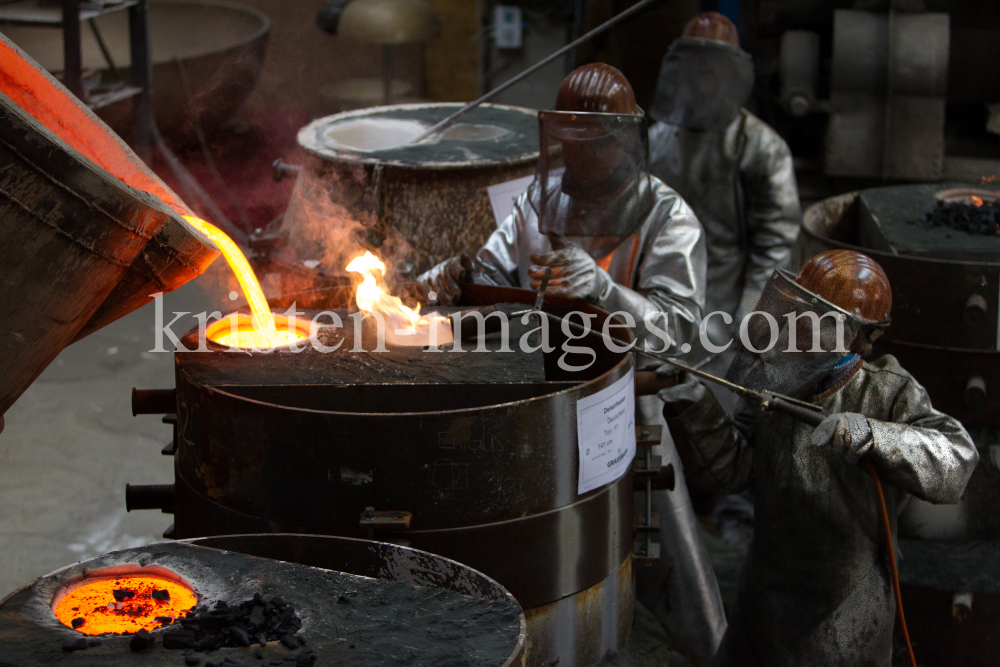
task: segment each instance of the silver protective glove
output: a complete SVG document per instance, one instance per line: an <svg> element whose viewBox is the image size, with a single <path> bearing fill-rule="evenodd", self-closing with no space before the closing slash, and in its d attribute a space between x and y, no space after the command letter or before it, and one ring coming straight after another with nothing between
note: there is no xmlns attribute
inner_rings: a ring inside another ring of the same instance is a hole
<svg viewBox="0 0 1000 667"><path fill-rule="evenodd" d="M438 305L451 306L456 304L462 293L462 286L471 280L472 264L471 258L464 254L447 259L419 276L416 281L419 294L422 302L428 305Z"/></svg>
<svg viewBox="0 0 1000 667"><path fill-rule="evenodd" d="M552 273L545 294L558 298L595 302L612 281L608 273L599 267L591 256L578 246L570 242L553 238L553 245L556 249L551 252L534 254L530 257L533 263L528 272L531 279L531 290L538 290L547 267L552 268Z"/></svg>
<svg viewBox="0 0 1000 667"><path fill-rule="evenodd" d="M683 373L678 384L661 390L656 394L664 403L663 413L666 418L673 418L683 413L690 407L701 402L705 398L707 387L696 377L687 373Z"/></svg>
<svg viewBox="0 0 1000 667"><path fill-rule="evenodd" d="M824 446L831 444L843 453L848 463L854 464L867 454L873 445L873 441L871 428L866 417L857 413L846 412L833 414L827 417L816 427L811 436L811 443L815 446Z"/></svg>

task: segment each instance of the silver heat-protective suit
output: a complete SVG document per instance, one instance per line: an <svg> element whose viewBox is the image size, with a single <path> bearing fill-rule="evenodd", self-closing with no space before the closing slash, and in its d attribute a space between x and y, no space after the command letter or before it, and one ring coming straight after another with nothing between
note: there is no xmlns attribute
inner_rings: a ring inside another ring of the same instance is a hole
<svg viewBox="0 0 1000 667"><path fill-rule="evenodd" d="M714 394L690 376L680 385L660 392L666 417L691 485L697 489L735 493L751 487L755 498L755 532L741 577L737 604L714 664L720 666L891 665L895 606L876 492L860 455L870 456L882 480L894 536L897 518L911 495L933 503L957 503L978 460L976 448L960 422L933 409L926 391L889 354L869 363L842 352L786 352L781 354L809 367L782 380L791 367L767 370L760 367L776 360L743 348L730 378L766 389L763 383L783 380L786 389L805 382L795 393L822 407L824 414L837 416L815 429L788 416L743 403L733 418L725 413ZM798 350L809 350L816 325L802 317L803 328L789 332L784 314L802 314L800 298L813 293L793 288L780 275L767 286L757 310L773 306L775 319L786 322L776 333L781 346L795 340ZM858 319L813 295L816 314L838 313L850 332L863 329ZM834 317L821 321L819 336L828 346L836 329ZM772 334L748 330L747 341L760 351Z"/></svg>
<svg viewBox="0 0 1000 667"><path fill-rule="evenodd" d="M768 125L743 108L753 86L753 65L749 55L737 47L701 38L681 38L675 41L664 58L650 116L657 121L649 130L650 172L679 193L691 206L705 229L707 245L707 291L705 315L720 310L737 318L751 310L771 272L787 263L798 233L801 212L790 150L782 138ZM720 341L730 330L718 316L709 320L710 337Z"/></svg>
<svg viewBox="0 0 1000 667"><path fill-rule="evenodd" d="M552 240L540 228L551 230L553 237L564 237L590 255L606 278L592 302L606 312L626 311L635 318L639 351L648 338L653 350L662 350L663 340L648 335L647 321L668 332L672 341L665 351L674 355L682 344L694 342L704 302L704 234L694 214L679 195L646 172L644 136L633 133L636 128L612 123L612 134L620 139L632 173L618 165L609 170L611 183L620 178L625 186L612 187L598 178L582 187L574 171L574 149L592 164L610 153L607 146L577 147L562 151L570 181L564 189L564 179L542 167L539 178L516 202L512 213L497 229L478 254L477 283L531 288L533 256L553 251ZM725 616L717 584L683 478L680 474L674 491L655 491L652 500L660 518L660 562L651 585L639 588L636 595L656 614L676 645L700 665L708 665L726 629ZM636 399L638 424L662 423L660 401L654 396ZM670 463L679 471L681 462L666 429L660 451L664 468ZM548 140L568 136L556 122L551 133L544 118L542 122L542 156L548 156ZM594 140L600 136L592 123L586 127Z"/></svg>
<svg viewBox="0 0 1000 667"><path fill-rule="evenodd" d="M644 118L637 115L571 112L539 112L541 156L538 175L527 191L518 198L510 216L499 226L479 252L474 282L532 289L532 257L556 252L552 239L577 245L595 262L601 289L589 301L607 312L625 311L634 318L638 351L648 343L652 350L675 355L680 345L696 338L704 301L705 248L703 230L691 210L677 194L647 173ZM550 146L561 147L566 169L562 174L549 171ZM671 340L668 347L655 329L666 332Z"/></svg>

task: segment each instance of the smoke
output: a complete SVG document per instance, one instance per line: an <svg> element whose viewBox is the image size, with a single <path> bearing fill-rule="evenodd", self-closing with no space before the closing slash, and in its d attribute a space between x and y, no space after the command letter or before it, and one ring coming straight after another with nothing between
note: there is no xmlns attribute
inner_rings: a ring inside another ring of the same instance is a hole
<svg viewBox="0 0 1000 667"><path fill-rule="evenodd" d="M279 258L286 262L296 264L328 275L347 276L345 269L350 260L369 250L380 257L387 266L387 280L391 285L395 277L395 268L399 260L410 255L410 246L394 227L380 221L374 212L374 200L366 171L361 164L344 165L340 164L318 173L306 168L299 174L282 226L289 234L288 245L280 251Z"/></svg>

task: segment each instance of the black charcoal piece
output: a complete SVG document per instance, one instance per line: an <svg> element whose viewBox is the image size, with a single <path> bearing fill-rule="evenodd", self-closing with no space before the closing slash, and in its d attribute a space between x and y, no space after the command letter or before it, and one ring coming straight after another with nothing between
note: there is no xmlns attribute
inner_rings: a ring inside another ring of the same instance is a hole
<svg viewBox="0 0 1000 667"><path fill-rule="evenodd" d="M263 625L265 608L262 604L256 604L250 614L248 622L250 626L255 628Z"/></svg>
<svg viewBox="0 0 1000 667"><path fill-rule="evenodd" d="M246 631L236 626L232 626L228 630L229 633L238 646L247 647L251 644L250 639Z"/></svg>
<svg viewBox="0 0 1000 667"><path fill-rule="evenodd" d="M77 617L79 618L74 618L71 622L72 628L76 629L84 625L85 619L81 617Z"/></svg>
<svg viewBox="0 0 1000 667"><path fill-rule="evenodd" d="M261 632L256 634L255 637L256 640L261 647L266 647L267 643L267 638L266 634Z"/></svg>
<svg viewBox="0 0 1000 667"><path fill-rule="evenodd" d="M129 646L133 652L137 652L145 650L153 646L155 642L155 637L145 629L141 629L130 639Z"/></svg>
<svg viewBox="0 0 1000 667"><path fill-rule="evenodd" d="M296 667L311 667L316 663L317 655L309 650L296 655Z"/></svg>
<svg viewBox="0 0 1000 667"><path fill-rule="evenodd" d="M170 601L170 596L169 591L165 590L154 590L151 595L152 599L163 601Z"/></svg>
<svg viewBox="0 0 1000 667"><path fill-rule="evenodd" d="M88 643L87 639L83 637L67 640L63 644L61 649L65 652L71 652L88 649Z"/></svg>
<svg viewBox="0 0 1000 667"><path fill-rule="evenodd" d="M125 600L130 599L135 597L135 592L127 589L113 589L113 595L116 601L120 602Z"/></svg>
<svg viewBox="0 0 1000 667"><path fill-rule="evenodd" d="M186 666L191 667L195 667L201 663L201 658L196 655L192 654L190 655L185 655L184 658Z"/></svg>
<svg viewBox="0 0 1000 667"><path fill-rule="evenodd" d="M168 625L172 624L174 620L172 617L163 616L159 616L154 618L155 621L159 622L163 625Z"/></svg>
<svg viewBox="0 0 1000 667"><path fill-rule="evenodd" d="M88 640L88 645L91 647L97 647L101 645L101 639L97 637L93 637Z"/></svg>
<svg viewBox="0 0 1000 667"><path fill-rule="evenodd" d="M294 649L298 647L298 643L295 639L291 634L287 633L281 636L280 641L282 645L289 649Z"/></svg>

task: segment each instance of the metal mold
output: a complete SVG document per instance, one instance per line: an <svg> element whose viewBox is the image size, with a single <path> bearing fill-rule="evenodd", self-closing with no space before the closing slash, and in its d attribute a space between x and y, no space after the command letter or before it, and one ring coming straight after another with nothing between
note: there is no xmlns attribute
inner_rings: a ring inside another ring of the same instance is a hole
<svg viewBox="0 0 1000 667"><path fill-rule="evenodd" d="M633 478L631 472L603 488L577 495L576 401L614 383L633 369L633 355L613 353L595 342L596 364L580 378L564 373L556 365L562 333L552 331L556 352L539 359L514 355L500 366L471 351L450 370L447 358L430 374L404 362L420 353L391 347L388 353L367 355L361 367L349 367L334 354L177 352L175 405L168 394L138 394L139 408L175 409L177 416L175 436L174 534L181 538L242 532L291 532L374 537L430 551L472 565L504 584L526 609L561 605L544 636L537 637L529 656L546 655L559 633L595 623L627 628L633 610L631 580L605 585L630 559L633 546ZM534 302L534 292L470 285L462 307ZM561 665L588 665L624 644L627 632L563 655ZM292 303L320 310L345 302L345 287L282 297L276 307ZM370 513L408 514L409 526L393 525L389 531L364 518ZM603 584L613 594L594 608L575 598ZM546 303L546 308L561 314L571 307L595 313L597 329L608 315L579 304ZM352 348L353 330L343 330L344 349Z"/></svg>
<svg viewBox="0 0 1000 667"><path fill-rule="evenodd" d="M124 665L177 665L183 660L180 651L164 649L160 640L153 647L138 653L129 649L130 635L103 635L100 645L65 654L61 649L64 642L82 636L58 622L51 607L60 590L87 573L129 568L147 572L167 570L184 581L199 595L199 603L211 603L218 600L241 601L261 592L266 598L278 594L295 607L308 637L308 647L319 655L319 664L330 658L339 641L335 627L329 627L327 607L337 604L337 596L329 594L354 576L446 589L486 602L511 599L509 592L490 578L445 558L396 545L344 538L298 535L232 535L224 537L154 545L112 553L58 570L16 590L0 602L0 664L21 667L53 664L87 666ZM508 667L525 664L525 621L522 613L517 629L509 639L509 653L497 666ZM253 659L249 648L220 649L202 657L217 661L229 656L241 662ZM262 650L265 659L280 659L289 652L274 641ZM152 632L157 641L162 631ZM331 576L331 569L342 576Z"/></svg>

